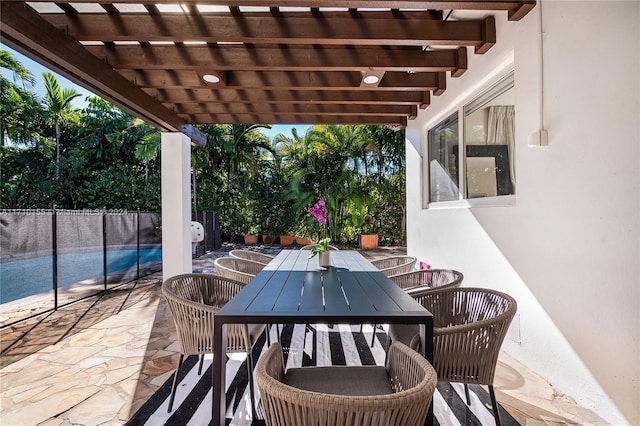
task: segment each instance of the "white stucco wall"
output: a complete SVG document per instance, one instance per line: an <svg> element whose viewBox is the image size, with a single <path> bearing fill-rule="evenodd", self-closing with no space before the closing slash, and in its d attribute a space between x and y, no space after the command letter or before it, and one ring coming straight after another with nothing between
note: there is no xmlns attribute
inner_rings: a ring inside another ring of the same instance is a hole
<svg viewBox="0 0 640 426"><path fill-rule="evenodd" d="M407 192L408 252L435 267L456 268L466 274L463 285L489 287L510 293L518 300L518 317L512 328L519 327L521 343L508 338L502 348L582 405L594 410L613 425L640 425L640 343L640 2L586 1L582 2L544 1L519 22L508 22L505 15L497 15L497 44L484 56L469 54L469 70L459 79L449 79L446 92L431 103L407 128ZM505 74L510 69L515 69L517 193L514 206L469 208L423 209L423 148L428 128L482 91L477 85ZM526 138L540 127L540 10L543 30L544 121L550 138L548 148L528 148Z"/></svg>
<svg viewBox="0 0 640 426"><path fill-rule="evenodd" d="M163 280L176 275L192 272L191 227L190 145L190 139L186 135L176 132L161 132L161 160L162 224L162 252Z"/></svg>

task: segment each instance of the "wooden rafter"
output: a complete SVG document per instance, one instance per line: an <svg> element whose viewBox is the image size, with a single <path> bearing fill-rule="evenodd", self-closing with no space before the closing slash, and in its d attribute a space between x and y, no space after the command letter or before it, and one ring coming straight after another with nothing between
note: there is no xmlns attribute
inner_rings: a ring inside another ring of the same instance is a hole
<svg viewBox="0 0 640 426"><path fill-rule="evenodd" d="M281 1L247 0L115 0L107 2L34 0L27 3L20 0L3 0L0 17L2 41L135 115L164 130L183 131L202 143L205 138L191 125L201 123L283 123L384 124L402 126L417 115L418 108L428 108L431 96L445 92L447 77L461 77L467 69L467 54L484 54L497 42L495 19L521 20L535 5L536 1L324 0L289 0ZM452 13L458 10L473 11L462 15Z"/></svg>
<svg viewBox="0 0 640 426"><path fill-rule="evenodd" d="M477 52L484 52L495 43L495 19L491 15L482 20L456 21L443 21L431 19L429 14L417 11L408 18L396 19L390 11L384 18L377 15L371 18L358 15L326 13L319 16L309 14L271 15L249 13L236 17L225 14L188 15L184 14L167 14L157 17L149 15L131 14L127 15L85 14L80 15L52 14L44 16L52 25L63 30L78 41L96 41L129 42L133 40L149 42L237 42L257 44L332 45L377 46L381 45L410 46L438 45L445 46L474 46Z"/></svg>
<svg viewBox="0 0 640 426"><path fill-rule="evenodd" d="M226 88L295 90L358 90L360 86L360 73L352 72L331 71L325 72L315 71L293 72L269 71L262 72L250 71L238 71L226 73ZM206 86L197 73L189 70L122 70L121 74L138 86L144 88L189 88ZM377 90L412 90L416 91L433 90L440 92L446 88L446 73L421 73L387 72L378 86Z"/></svg>
<svg viewBox="0 0 640 426"><path fill-rule="evenodd" d="M430 91L395 91L347 90L336 91L312 90L243 90L229 89L213 90L206 88L201 89L145 89L150 95L162 102L168 104L197 103L221 103L225 104L240 103L275 104L358 104L381 105L416 105L426 107L430 102Z"/></svg>
<svg viewBox="0 0 640 426"><path fill-rule="evenodd" d="M2 1L0 5L2 24L0 31L4 42L29 53L33 57L59 73L77 81L81 85L97 93L103 93L105 98L110 100L124 109L165 130L182 132L189 136L196 144L202 145L206 144L206 137L189 123L168 110L163 105L140 89L132 85L107 65L100 61L63 33L50 27L24 3L12 3Z"/></svg>
<svg viewBox="0 0 640 426"><path fill-rule="evenodd" d="M359 71L363 69L414 72L428 72L451 71L452 75L459 76L467 69L466 48L462 47L455 49L424 51L420 48L392 47L361 47L357 49L344 46L331 47L311 46L222 46L218 45L202 46L123 46L109 45L107 46L86 46L87 50L116 69L195 69L273 71L295 71L342 70Z"/></svg>
<svg viewBox="0 0 640 426"><path fill-rule="evenodd" d="M333 115L319 114L313 115L293 114L201 114L199 115L185 115L184 118L194 122L205 124L228 123L243 124L266 123L299 124L356 124L389 125L406 126L408 120L406 116L392 115Z"/></svg>
<svg viewBox="0 0 640 426"><path fill-rule="evenodd" d="M316 115L320 114L335 115L405 115L409 117L415 117L417 114L417 106L413 105L378 105L356 104L264 104L246 104L248 103L233 104L191 103L189 104L176 104L175 112L181 115L204 114L223 114L227 113L242 114L248 114L277 115L281 114L294 115Z"/></svg>
<svg viewBox="0 0 640 426"><path fill-rule="evenodd" d="M317 0L313 2L313 8L341 8L353 10L360 8L367 8L376 9L380 8L397 9L466 10L507 11L510 20L519 20L527 14L536 4L536 0L520 1L496 0L492 1L442 1L420 0ZM182 0L180 4L225 5L238 10L240 6L253 6L271 8L276 7L280 8L289 7L309 7L309 0L285 0L281 1L247 0ZM135 4L176 4L175 0L137 0ZM112 0L109 4L124 4L131 3L131 0ZM92 0L75 0L74 3L96 3ZM32 0L33 3L42 2L47 2L51 0ZM21 0L2 0L6 1L23 1Z"/></svg>

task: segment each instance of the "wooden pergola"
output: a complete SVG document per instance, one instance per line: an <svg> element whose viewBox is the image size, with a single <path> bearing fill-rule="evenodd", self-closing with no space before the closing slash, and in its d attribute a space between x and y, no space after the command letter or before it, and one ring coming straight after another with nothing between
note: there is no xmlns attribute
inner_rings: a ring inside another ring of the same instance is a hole
<svg viewBox="0 0 640 426"><path fill-rule="evenodd" d="M495 19L519 20L535 6L536 1L322 0L203 0L121 0L99 1L2 0L0 13L2 42L162 130L183 132L200 145L205 139L192 125L201 123L376 124L403 127L430 103L430 98L446 91L447 79L460 77L467 69L467 54L485 54L496 42Z"/></svg>
<svg viewBox="0 0 640 426"><path fill-rule="evenodd" d="M163 270L164 278L191 271L190 144L204 145L207 139L194 124L382 124L401 129L447 87L447 78L459 78L467 68L467 54L485 54L496 42L496 19L519 20L535 7L536 1L326 0L181 0L56 0L1 0L0 5L0 41L161 130Z"/></svg>

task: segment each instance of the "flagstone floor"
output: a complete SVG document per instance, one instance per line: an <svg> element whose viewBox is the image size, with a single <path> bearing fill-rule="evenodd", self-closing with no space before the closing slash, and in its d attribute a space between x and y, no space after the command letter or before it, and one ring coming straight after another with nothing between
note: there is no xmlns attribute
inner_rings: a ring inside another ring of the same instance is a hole
<svg viewBox="0 0 640 426"><path fill-rule="evenodd" d="M157 273L97 297L93 297L39 317L0 329L0 424L7 426L123 425L171 374L176 366L179 348L170 312L160 293L161 273ZM503 352L500 358L495 385L498 401L523 425L560 425L564 424L601 425L607 424L592 412L580 407L569 398L556 392L550 385ZM227 254L220 250L194 260L194 272L214 272L213 259ZM362 253L370 258L402 253L402 249L384 249Z"/></svg>

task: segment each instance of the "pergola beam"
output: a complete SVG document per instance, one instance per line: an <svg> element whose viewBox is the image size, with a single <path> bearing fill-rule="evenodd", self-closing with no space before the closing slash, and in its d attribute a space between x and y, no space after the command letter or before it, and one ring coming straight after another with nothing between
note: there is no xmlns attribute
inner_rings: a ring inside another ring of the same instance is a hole
<svg viewBox="0 0 640 426"><path fill-rule="evenodd" d="M432 19L428 13L420 12L405 13L409 18L399 17L388 11L385 18L354 14L306 14L298 13L275 15L260 13L245 13L240 16L225 14L164 14L159 17L143 14L112 15L104 14L85 14L77 15L51 14L43 16L54 26L63 29L77 41L98 41L121 42L134 40L146 42L236 42L262 44L306 44L374 46L384 45L423 46L474 46L480 53L495 43L495 39L487 38L492 33L486 29L492 27L495 34L495 19L491 16L481 20L455 21L443 21Z"/></svg>
<svg viewBox="0 0 640 426"><path fill-rule="evenodd" d="M354 90L331 91L313 90L258 90L224 89L214 90L206 88L200 89L145 89L149 94L161 102L168 104L197 103L242 103L265 104L359 104L382 105L412 105L427 106L430 102L430 91L388 91Z"/></svg>
<svg viewBox="0 0 640 426"><path fill-rule="evenodd" d="M361 124L380 125L407 126L407 116L379 115L372 116L366 115L305 115L301 114L297 115L253 114L201 114L184 116L191 121L206 124L244 124L267 123L292 124L304 124L308 125L319 124Z"/></svg>
<svg viewBox="0 0 640 426"><path fill-rule="evenodd" d="M285 90L358 90L360 86L360 73L335 71L317 72L308 71L300 72L289 72L271 71L267 72L247 71L227 72L226 88L247 89L255 88L266 90L272 89ZM121 70L122 74L138 86L144 88L192 88L206 85L199 77L197 73L189 70ZM408 90L418 91L431 90L440 91L446 89L446 73L412 73L386 72L376 90L383 90L397 91ZM364 88L359 90L369 90Z"/></svg>
<svg viewBox="0 0 640 426"><path fill-rule="evenodd" d="M412 117L416 117L418 109L416 105L394 105L328 104L248 104L245 103L235 104L194 103L188 104L179 104L175 106L174 111L180 115L225 114L298 115L401 115Z"/></svg>
<svg viewBox="0 0 640 426"><path fill-rule="evenodd" d="M72 80L143 120L164 130L181 132L191 138L194 143L201 145L206 144L206 137L186 121L167 109L162 104L128 81L103 62L89 53L71 38L49 24L24 3L9 2L1 1L0 6L0 17L1 21L0 32L3 42L20 51L60 74Z"/></svg>
<svg viewBox="0 0 640 426"><path fill-rule="evenodd" d="M382 8L396 9L463 10L477 10L508 11L509 20L519 20L527 14L536 4L536 0L512 1L503 0L483 1L444 1L422 0L314 0L311 7L315 9L326 8L342 8L346 9L369 8L375 9ZM256 6L285 8L290 7L310 7L310 2L306 0L184 0L179 3L187 5L225 5L231 8L237 8L241 6ZM176 0L137 0L136 3L153 5L160 4L175 4ZM130 3L130 0L110 0L109 4L121 4ZM73 3L95 3L95 0L74 0ZM30 0L34 3L47 2L51 0ZM6 2L23 0L2 0Z"/></svg>
<svg viewBox="0 0 640 426"><path fill-rule="evenodd" d="M361 47L357 49L357 56L353 47L285 46L239 46L235 45L185 46L126 46L109 45L105 46L86 46L87 50L116 69L199 69L203 71L210 69L216 70L285 71L301 71L344 70L357 71L365 69L375 70L426 72L452 71L452 75L460 76L466 69L467 50L464 46L454 49L424 51L420 48L388 47Z"/></svg>

